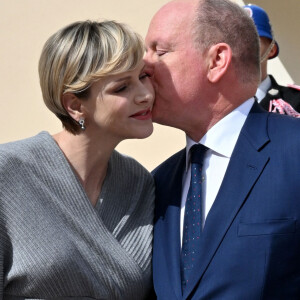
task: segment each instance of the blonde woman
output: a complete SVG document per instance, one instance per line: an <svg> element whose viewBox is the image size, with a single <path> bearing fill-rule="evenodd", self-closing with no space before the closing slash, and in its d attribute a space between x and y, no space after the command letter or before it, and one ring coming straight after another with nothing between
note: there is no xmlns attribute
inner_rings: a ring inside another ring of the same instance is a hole
<svg viewBox="0 0 300 300"><path fill-rule="evenodd" d="M62 122L64 130L52 136L44 131L34 137L0 146L0 299L146 299L152 287L151 276L151 257L154 190L152 177L138 162L117 152L115 148L123 139L147 138L153 131L151 113L154 97L153 88L144 67L143 58L144 48L142 39L125 25L113 21L97 22L85 21L72 24L62 29L49 38L42 51L39 64L40 83L45 104Z"/></svg>

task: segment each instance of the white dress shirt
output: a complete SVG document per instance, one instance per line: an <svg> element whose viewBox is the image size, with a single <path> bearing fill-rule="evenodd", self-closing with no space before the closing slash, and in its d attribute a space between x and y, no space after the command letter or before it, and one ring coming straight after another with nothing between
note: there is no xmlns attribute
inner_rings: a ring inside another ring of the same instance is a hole
<svg viewBox="0 0 300 300"><path fill-rule="evenodd" d="M263 98L265 98L266 95L271 86L271 80L269 76L267 76L260 84L256 92L256 97L259 104Z"/></svg>
<svg viewBox="0 0 300 300"><path fill-rule="evenodd" d="M237 108L214 125L202 138L199 142L209 148L205 155L202 171L204 180L202 184L202 218L203 222L202 227L204 227L204 224L209 211L213 204L223 180L229 161L243 125L254 102L254 98L250 98ZM186 151L186 168L183 177L183 185L181 201L181 211L180 224L181 242L182 240L185 204L190 183L191 172L190 157L189 151L192 146L197 143L187 136L186 137L187 142Z"/></svg>

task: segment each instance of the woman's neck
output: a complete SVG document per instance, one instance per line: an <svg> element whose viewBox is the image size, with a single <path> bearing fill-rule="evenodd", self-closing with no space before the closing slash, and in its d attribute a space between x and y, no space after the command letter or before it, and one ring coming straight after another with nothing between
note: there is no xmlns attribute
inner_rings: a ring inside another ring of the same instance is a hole
<svg viewBox="0 0 300 300"><path fill-rule="evenodd" d="M109 143L107 139L102 138L92 139L86 134L73 135L65 130L53 136L53 137L64 154L78 177L87 195L93 206L95 206L99 197L104 179L106 175L108 164L111 154L117 143Z"/></svg>

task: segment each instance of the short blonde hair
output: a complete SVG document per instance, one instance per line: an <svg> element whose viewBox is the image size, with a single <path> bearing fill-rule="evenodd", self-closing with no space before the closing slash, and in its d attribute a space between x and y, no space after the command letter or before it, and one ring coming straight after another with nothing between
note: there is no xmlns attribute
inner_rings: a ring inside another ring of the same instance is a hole
<svg viewBox="0 0 300 300"><path fill-rule="evenodd" d="M43 98L46 105L62 122L63 126L69 131L75 134L79 131L79 126L75 120L69 116L62 103L62 95L68 92L74 93L79 98L84 99L88 97L91 84L104 76L117 74L131 70L135 68L142 58L144 53L144 45L142 37L131 30L127 25L113 21L94 22L92 21L74 22L63 28L49 38L44 45L39 62L39 72L40 82Z"/></svg>

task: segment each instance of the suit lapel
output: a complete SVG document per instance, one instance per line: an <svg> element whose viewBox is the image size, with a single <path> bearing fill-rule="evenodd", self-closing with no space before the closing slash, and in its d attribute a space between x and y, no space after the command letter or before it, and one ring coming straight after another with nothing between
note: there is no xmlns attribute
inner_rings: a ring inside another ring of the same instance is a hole
<svg viewBox="0 0 300 300"><path fill-rule="evenodd" d="M158 247L157 252L161 252L167 263L167 272L170 282L170 286L172 286L178 299L182 298L181 284L180 267L180 214L181 204L182 182L182 177L185 164L185 150L182 150L173 162L168 168L168 171L162 175L168 180L161 182L164 185L162 189L164 193L159 195L157 201L165 202L166 206L162 211L161 219L156 222L160 225L156 225L157 233L159 232L161 242L156 246Z"/></svg>
<svg viewBox="0 0 300 300"><path fill-rule="evenodd" d="M199 255L199 259L194 269L195 271L191 278L183 296L184 300L191 293L201 278L208 267L223 239L239 211L246 200L249 193L268 162L269 158L259 151L269 140L266 129L268 113L262 110L256 102L252 108L243 127L231 158L220 189L213 205L207 217L201 240L202 245Z"/></svg>

